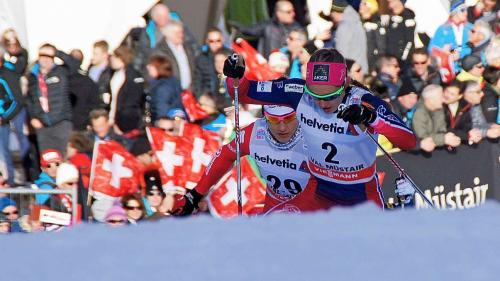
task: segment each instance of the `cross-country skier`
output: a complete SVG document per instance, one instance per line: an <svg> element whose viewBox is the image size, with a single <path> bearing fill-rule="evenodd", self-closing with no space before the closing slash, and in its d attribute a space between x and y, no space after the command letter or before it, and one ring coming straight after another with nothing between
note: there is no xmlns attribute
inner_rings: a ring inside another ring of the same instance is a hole
<svg viewBox="0 0 500 281"><path fill-rule="evenodd" d="M310 175L307 165L307 158L304 152L304 144L301 127L296 117L296 113L291 107L272 105L265 105L263 108L264 116L242 130L240 143L241 151L241 156L249 155L254 158L262 176L267 182L267 186L264 212L271 212L279 210L283 207L296 212L310 211L328 207L328 204L315 196L315 179ZM173 209L180 215L190 214L196 209L199 202L208 192L210 188L218 182L232 167L236 159L235 140L219 149L206 169L204 174L196 186L177 202Z"/></svg>
<svg viewBox="0 0 500 281"><path fill-rule="evenodd" d="M269 81L249 81L243 77L245 67L235 61L241 58L228 57L225 62L224 69L230 94L235 95L232 91L234 78L240 78L239 85L240 102L258 104L278 104L293 107L296 111L304 137L308 159L307 163L310 171L317 181L317 194L330 201L331 205L352 205L371 200L382 207L383 199L376 173L375 163L377 146L364 131L368 130L377 140L378 134L384 135L395 145L403 149L412 149L416 143L416 138L411 130L405 126L404 122L392 112L388 105L360 84L349 79L344 57L335 49L320 49L312 55L307 65L306 80L298 79L289 79ZM397 188L398 196L408 198L409 189Z"/></svg>

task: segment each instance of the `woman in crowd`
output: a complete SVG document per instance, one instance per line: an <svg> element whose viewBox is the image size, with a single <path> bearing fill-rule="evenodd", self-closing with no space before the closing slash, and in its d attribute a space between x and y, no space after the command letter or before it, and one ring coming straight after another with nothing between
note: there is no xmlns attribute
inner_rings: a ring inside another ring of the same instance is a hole
<svg viewBox="0 0 500 281"><path fill-rule="evenodd" d="M136 224L143 219L144 219L146 214L145 211L144 205L141 197L137 194L128 194L124 196L123 196L121 201L123 207L126 211L127 219L130 224Z"/></svg>

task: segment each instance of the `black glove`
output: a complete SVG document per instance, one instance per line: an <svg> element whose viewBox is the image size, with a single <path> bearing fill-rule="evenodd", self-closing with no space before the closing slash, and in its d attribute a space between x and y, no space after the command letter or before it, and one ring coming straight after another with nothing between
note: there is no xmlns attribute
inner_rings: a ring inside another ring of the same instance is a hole
<svg viewBox="0 0 500 281"><path fill-rule="evenodd" d="M353 104L346 107L339 111L336 118L340 118L345 121L355 125L363 124L368 126L375 120L377 116L376 112L369 108L365 106L358 104Z"/></svg>
<svg viewBox="0 0 500 281"><path fill-rule="evenodd" d="M244 75L245 69L245 65L244 61L242 57L236 54L227 57L224 63L223 72L224 75L228 77L235 78L242 78Z"/></svg>
<svg viewBox="0 0 500 281"><path fill-rule="evenodd" d="M201 200L203 197L203 195L199 193L194 189L192 189L185 194L181 200L185 202L184 203L179 209L175 211L175 215L184 216L191 215L197 208L198 210L198 204Z"/></svg>

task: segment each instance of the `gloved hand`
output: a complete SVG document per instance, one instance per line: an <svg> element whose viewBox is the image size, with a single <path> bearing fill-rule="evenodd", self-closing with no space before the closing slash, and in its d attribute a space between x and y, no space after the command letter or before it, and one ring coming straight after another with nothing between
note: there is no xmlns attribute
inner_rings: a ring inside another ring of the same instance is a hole
<svg viewBox="0 0 500 281"><path fill-rule="evenodd" d="M411 183L406 179L401 177L400 177L395 180L396 186L395 192L397 196L403 204L409 204L413 199L415 192L415 190Z"/></svg>
<svg viewBox="0 0 500 281"><path fill-rule="evenodd" d="M245 63L241 55L236 54L232 54L232 55L227 57L224 63L223 72L224 75L228 77L235 78L241 78L244 76L245 68Z"/></svg>
<svg viewBox="0 0 500 281"><path fill-rule="evenodd" d="M173 211L172 213L175 215L182 216L186 216L192 214L197 208L198 210L198 204L201 200L203 197L203 195L199 193L194 189L193 189L189 191L185 194L185 195L179 198L174 202Z"/></svg>
<svg viewBox="0 0 500 281"><path fill-rule="evenodd" d="M356 125L362 124L367 126L371 124L375 120L377 116L376 112L369 108L363 105L359 104L351 104L338 112L337 117L342 119L347 122Z"/></svg>

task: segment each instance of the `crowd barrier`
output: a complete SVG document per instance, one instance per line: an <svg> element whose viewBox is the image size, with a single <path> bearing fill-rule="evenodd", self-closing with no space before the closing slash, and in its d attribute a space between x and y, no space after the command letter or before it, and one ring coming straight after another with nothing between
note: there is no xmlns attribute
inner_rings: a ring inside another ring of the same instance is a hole
<svg viewBox="0 0 500 281"><path fill-rule="evenodd" d="M491 199L500 200L500 143L485 140L476 145L462 145L451 151L441 149L428 153L419 153L401 152L392 154L393 158L404 168L407 173L432 201L438 209L467 209L483 204L487 198ZM386 201L394 196L394 179L400 175L384 155L377 158L377 169L379 173L379 177L382 181L382 188ZM416 208L429 208L420 196L416 194L415 203Z"/></svg>

